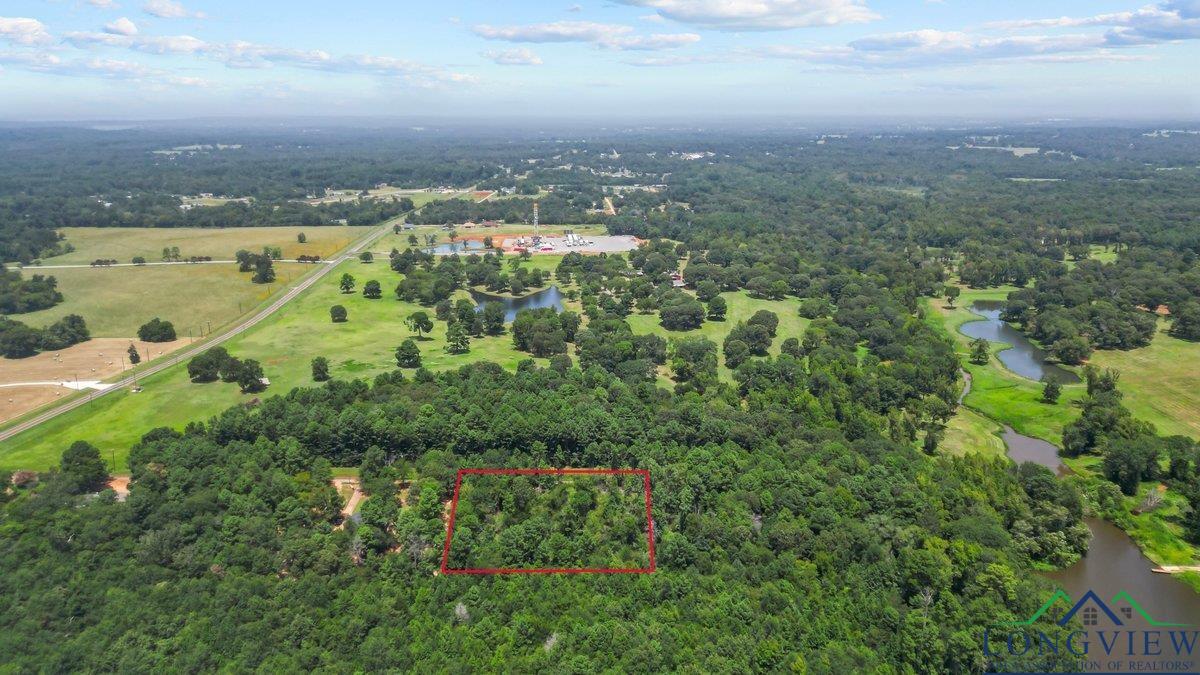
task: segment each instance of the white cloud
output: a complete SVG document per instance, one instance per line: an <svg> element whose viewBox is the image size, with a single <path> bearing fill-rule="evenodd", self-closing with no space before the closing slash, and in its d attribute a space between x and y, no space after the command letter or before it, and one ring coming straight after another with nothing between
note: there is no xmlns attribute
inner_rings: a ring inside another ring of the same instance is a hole
<svg viewBox="0 0 1200 675"><path fill-rule="evenodd" d="M159 55L190 55L212 59L232 68L269 68L277 65L336 72L369 74L401 78L416 86L431 86L447 82L461 83L474 81L472 76L447 71L443 68L392 57L365 55L351 55L336 57L324 51L276 47L241 41L214 44L189 35L169 36L119 35L90 32L73 32L65 35L65 41L79 48L98 47L123 48L138 52Z"/></svg>
<svg viewBox="0 0 1200 675"><path fill-rule="evenodd" d="M120 7L114 0L88 0L88 3L93 6L103 9L115 9Z"/></svg>
<svg viewBox="0 0 1200 675"><path fill-rule="evenodd" d="M0 64L20 65L32 70L42 70L53 67L62 62L58 56L53 54L32 52L0 52Z"/></svg>
<svg viewBox="0 0 1200 675"><path fill-rule="evenodd" d="M625 62L630 65L642 67L659 67L697 65L705 65L719 63L728 63L751 60L758 60L759 57L739 52L725 52L723 53L716 53L685 55L674 54L670 55L659 55L637 58Z"/></svg>
<svg viewBox="0 0 1200 675"><path fill-rule="evenodd" d="M9 17L0 17L0 40L22 45L32 45L50 43L53 39L45 25L33 18Z"/></svg>
<svg viewBox="0 0 1200 675"><path fill-rule="evenodd" d="M122 17L109 23L104 26L104 32L110 34L126 36L136 35L139 32L137 27L129 18Z"/></svg>
<svg viewBox="0 0 1200 675"><path fill-rule="evenodd" d="M926 29L865 37L841 46L803 48L787 45L773 46L757 51L763 57L795 60L816 65L866 69L939 67L994 61L1020 61L1042 63L1072 63L1092 61L1134 61L1148 59L1147 55L1122 52L1128 48L1143 47L1170 42L1200 39L1200 0L1169 0L1133 11L1102 14L1088 17L1065 17L1012 21L989 24L985 28L1004 31L1002 35ZM1051 34L1027 34L1030 29L1051 29ZM1058 31L1080 29L1076 33ZM1087 31L1088 27L1106 29Z"/></svg>
<svg viewBox="0 0 1200 675"><path fill-rule="evenodd" d="M669 49L697 42L701 36L692 33L670 34L632 35L634 29L627 25L577 21L562 21L549 23L503 26L477 25L472 28L474 32L485 39L534 43L560 43L573 42L593 44L603 48L623 50L648 50Z"/></svg>
<svg viewBox="0 0 1200 675"><path fill-rule="evenodd" d="M1200 0L1169 0L1153 5L1148 5L1134 11L1109 13L1083 17L1064 17L1008 21L991 23L986 27L1008 31L1047 28L1108 27L1109 31L1104 34L1106 45L1115 47L1153 44L1172 41L1200 39Z"/></svg>
<svg viewBox="0 0 1200 675"><path fill-rule="evenodd" d="M491 50L483 52L481 55L499 65L519 65L523 66L534 65L542 65L543 61L537 54L526 48L516 48L504 50Z"/></svg>
<svg viewBox="0 0 1200 675"><path fill-rule="evenodd" d="M764 57L802 61L817 65L838 66L869 69L938 67L1002 60L1023 60L1058 61L1079 60L1079 55L1089 55L1093 61L1104 57L1105 38L1101 35L1010 36L998 37L982 36L961 32L926 29L915 31L877 35L853 41L844 46L805 48L786 46L769 47L760 52Z"/></svg>
<svg viewBox="0 0 1200 675"><path fill-rule="evenodd" d="M487 39L521 42L543 43L558 42L590 42L597 43L611 40L619 36L632 32L632 27L622 25L577 21L562 21L560 22L507 26L476 25L473 29L476 34Z"/></svg>
<svg viewBox="0 0 1200 675"><path fill-rule="evenodd" d="M652 8L665 18L708 29L732 31L767 31L868 22L879 19L879 15L869 9L862 0L617 0L624 4Z"/></svg>
<svg viewBox="0 0 1200 675"><path fill-rule="evenodd" d="M180 3L172 0L148 0L143 6L143 11L151 15L161 18L206 18L202 12L194 12L187 9Z"/></svg>
<svg viewBox="0 0 1200 675"><path fill-rule="evenodd" d="M107 79L137 81L159 85L200 86L207 83L199 78L179 76L135 62L117 59L95 57L69 60L65 60L54 54L29 52L0 52L0 64L16 65L30 71L64 76L83 77L99 77Z"/></svg>

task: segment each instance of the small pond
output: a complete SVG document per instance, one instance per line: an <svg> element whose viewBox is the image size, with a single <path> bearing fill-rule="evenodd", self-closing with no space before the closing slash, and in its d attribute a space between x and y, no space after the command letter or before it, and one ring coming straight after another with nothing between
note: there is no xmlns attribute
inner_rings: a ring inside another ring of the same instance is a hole
<svg viewBox="0 0 1200 675"><path fill-rule="evenodd" d="M505 322L512 322L520 310L550 307L558 311L563 311L563 295L556 285L545 289L518 298L494 295L474 290L470 291L472 298L477 304L477 311L482 311L484 305L488 303L500 303L504 305L506 313Z"/></svg>
<svg viewBox="0 0 1200 675"><path fill-rule="evenodd" d="M425 251L434 255L445 256L455 254L460 254L472 251L483 251L485 248L482 242L477 240L461 240L456 242L439 244L427 249L426 247Z"/></svg>

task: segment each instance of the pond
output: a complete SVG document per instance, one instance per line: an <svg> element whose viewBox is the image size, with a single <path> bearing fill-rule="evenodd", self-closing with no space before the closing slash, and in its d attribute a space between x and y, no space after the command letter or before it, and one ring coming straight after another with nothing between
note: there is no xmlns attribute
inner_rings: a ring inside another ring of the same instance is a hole
<svg viewBox="0 0 1200 675"><path fill-rule="evenodd" d="M459 254L470 251L481 251L485 248L482 241L476 240L461 240L456 242L440 244L425 249L426 252L435 255L444 256L458 253Z"/></svg>
<svg viewBox="0 0 1200 675"><path fill-rule="evenodd" d="M502 304L505 308L505 321L510 322L514 320L518 312L524 309L535 309L547 307L551 307L558 311L563 311L563 295L556 285L518 298L494 295L474 290L470 291L472 298L477 304L477 311L482 311L484 305L493 302Z"/></svg>
<svg viewBox="0 0 1200 675"><path fill-rule="evenodd" d="M970 311L983 319L965 323L960 326L960 332L972 338L983 338L993 343L1006 343L1012 346L995 354L1004 366L1021 376L1037 381L1052 379L1060 383L1075 383L1080 381L1078 376L1072 372L1056 365L1047 362L1045 352L1031 343L1024 333L999 318L1004 302L979 300L970 305Z"/></svg>
<svg viewBox="0 0 1200 675"><path fill-rule="evenodd" d="M1184 583L1164 574L1152 572L1158 566L1144 556L1135 542L1121 529L1102 519L1088 518L1084 520L1092 535L1088 551L1080 561L1064 569L1046 573L1046 577L1057 583L1073 599L1078 599L1089 590L1094 590L1106 603L1123 590L1133 598L1156 620L1194 625L1200 624L1200 596ZM1072 472L1060 461L1055 446L1045 441L1020 434L1006 426L1003 435L1010 458L1017 462L1031 461L1051 469L1060 477ZM1135 615L1129 620L1119 613L1125 627L1144 628L1150 626Z"/></svg>

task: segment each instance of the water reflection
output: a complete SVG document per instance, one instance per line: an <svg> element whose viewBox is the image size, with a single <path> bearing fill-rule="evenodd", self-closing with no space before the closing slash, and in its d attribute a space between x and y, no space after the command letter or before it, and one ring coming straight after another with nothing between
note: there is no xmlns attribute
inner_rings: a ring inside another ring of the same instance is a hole
<svg viewBox="0 0 1200 675"><path fill-rule="evenodd" d="M435 255L443 256L458 253L460 254L469 251L481 251L485 248L482 242L477 240L461 240L456 242L440 244L425 249L426 252Z"/></svg>
<svg viewBox="0 0 1200 675"><path fill-rule="evenodd" d="M1192 630L1200 623L1200 596L1183 583L1166 574L1152 572L1156 565L1142 554L1136 545L1124 531L1104 520L1090 518L1085 521L1092 534L1089 550L1082 560L1068 568L1044 574L1057 583L1075 600L1091 589L1107 602L1122 590L1137 601L1152 618L1161 622L1189 624ZM1124 603L1116 603L1121 606L1111 608L1122 620L1123 628L1146 628L1151 627L1135 612L1126 613Z"/></svg>
<svg viewBox="0 0 1200 675"><path fill-rule="evenodd" d="M997 357L1008 369L1024 377L1037 381L1045 379L1053 379L1061 383L1073 383L1081 381L1074 373L1058 366L1046 362L1046 353L1031 343L1023 333L1000 319L1003 302L997 301L977 300L970 306L970 311L984 319L965 323L958 329L965 335L972 338L984 338L994 343L1001 342L1013 345L997 353Z"/></svg>
<svg viewBox="0 0 1200 675"><path fill-rule="evenodd" d="M1181 581L1174 579L1169 575L1152 572L1158 566L1144 556L1135 542L1121 529L1102 519L1088 518L1085 522L1092 536L1088 551L1081 560L1064 569L1043 574L1057 584L1072 598L1077 600L1089 590L1095 591L1106 603L1123 591L1136 601L1157 621L1189 624L1193 628L1200 624L1200 596ZM1073 472L1062 464L1055 446L1045 441L1019 434L1006 425L1003 436L1010 458L1017 462L1031 461L1055 471L1060 477ZM1143 629L1152 627L1125 603L1119 601L1112 609L1122 621L1121 629ZM1097 626L1107 630L1113 626ZM1098 672L1106 672L1102 664Z"/></svg>
<svg viewBox="0 0 1200 675"><path fill-rule="evenodd" d="M518 312L523 309L535 309L547 307L551 307L559 311L563 311L563 295L556 285L546 289L517 298L494 295L474 290L470 291L472 298L477 304L477 311L482 311L484 305L493 302L502 304L505 308L505 321L510 322L514 320Z"/></svg>

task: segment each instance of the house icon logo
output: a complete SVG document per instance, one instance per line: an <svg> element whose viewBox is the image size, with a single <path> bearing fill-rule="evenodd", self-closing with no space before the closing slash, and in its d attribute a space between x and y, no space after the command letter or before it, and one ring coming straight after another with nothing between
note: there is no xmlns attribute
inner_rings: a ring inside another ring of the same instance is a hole
<svg viewBox="0 0 1200 675"><path fill-rule="evenodd" d="M1107 603L1092 589L1087 590L1077 601L1073 601L1067 593L1061 589L1057 589L1027 620L1003 622L999 625L1018 626L1029 626L1045 616L1053 620L1057 625L1065 627L1076 617L1085 628L1101 626L1124 626L1128 622L1140 619L1151 626L1158 627L1184 627L1188 624L1156 620L1140 603L1124 590L1117 592Z"/></svg>

